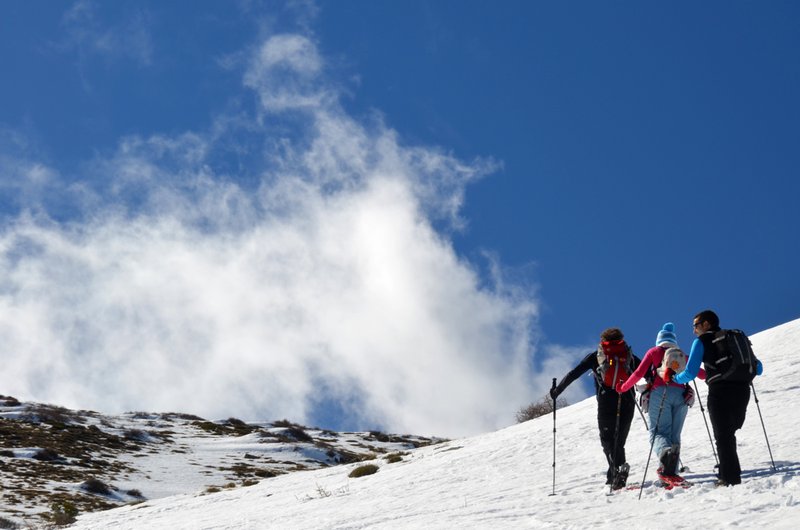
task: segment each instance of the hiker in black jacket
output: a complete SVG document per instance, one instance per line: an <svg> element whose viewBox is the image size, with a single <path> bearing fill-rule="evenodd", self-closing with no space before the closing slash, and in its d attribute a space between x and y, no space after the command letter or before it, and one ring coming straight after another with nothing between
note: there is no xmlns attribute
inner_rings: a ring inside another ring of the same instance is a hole
<svg viewBox="0 0 800 530"><path fill-rule="evenodd" d="M634 356L624 339L622 331L617 328L608 328L601 335L601 342L597 350L590 353L549 392L554 401L574 381L589 370L593 373L598 406L597 417L601 444L608 463L607 478L606 484L618 489L625 486L629 469L625 454L625 445L636 406L632 391L619 395L614 388L619 380L624 381L640 363L640 359ZM609 357L604 353L613 348L626 353L625 359L615 362L603 361Z"/></svg>
<svg viewBox="0 0 800 530"><path fill-rule="evenodd" d="M730 380L723 377L718 367L720 352L714 336L721 331L718 315L710 310L705 310L694 316L693 329L697 337L693 343L685 370L674 377L673 381L683 384L689 382L697 375L701 361L705 367L708 390L707 403L711 425L714 433L719 461L719 471L716 486L733 486L741 483L741 469L737 449L735 432L743 427L750 396L750 380ZM755 375L761 375L763 371L763 364L756 359Z"/></svg>

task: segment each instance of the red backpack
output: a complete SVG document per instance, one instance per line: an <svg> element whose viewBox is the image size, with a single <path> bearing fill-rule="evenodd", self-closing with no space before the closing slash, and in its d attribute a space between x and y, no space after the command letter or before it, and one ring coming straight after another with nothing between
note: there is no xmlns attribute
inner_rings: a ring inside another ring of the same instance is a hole
<svg viewBox="0 0 800 530"><path fill-rule="evenodd" d="M612 341L602 341L597 351L598 368L597 372L599 382L608 387L615 389L618 383L626 381L633 370L633 355L629 346L622 340L616 340Z"/></svg>

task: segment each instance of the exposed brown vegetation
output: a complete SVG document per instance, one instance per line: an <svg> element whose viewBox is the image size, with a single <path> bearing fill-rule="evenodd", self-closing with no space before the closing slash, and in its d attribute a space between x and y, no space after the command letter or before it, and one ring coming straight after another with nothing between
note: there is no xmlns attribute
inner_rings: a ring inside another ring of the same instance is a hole
<svg viewBox="0 0 800 530"><path fill-rule="evenodd" d="M518 423L521 423L553 412L553 400L548 395L538 401L523 407L516 413L516 419ZM556 404L558 410L568 405L567 401L563 399L557 399Z"/></svg>

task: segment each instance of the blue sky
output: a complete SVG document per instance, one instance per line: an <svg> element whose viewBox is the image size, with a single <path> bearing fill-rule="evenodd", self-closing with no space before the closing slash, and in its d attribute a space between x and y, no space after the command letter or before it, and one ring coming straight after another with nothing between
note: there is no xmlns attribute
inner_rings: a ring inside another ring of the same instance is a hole
<svg viewBox="0 0 800 530"><path fill-rule="evenodd" d="M798 282L795 277L798 181L798 98L800 38L796 4L776 1L766 6L748 2L621 3L614 10L600 3L504 2L487 10L482 2L402 3L364 2L341 16L321 17L322 38L335 34L345 55L364 76L359 99L385 112L388 121L407 137L445 146L462 156L488 155L503 162L502 170L468 188L465 212L470 228L454 240L466 256L478 248L496 248L508 265L536 264L534 274L545 306L541 320L548 338L563 343L593 339L597 330L614 321L626 329L639 350L646 347L662 319L686 324L701 307L717 308L725 323L756 331L798 316Z"/></svg>
<svg viewBox="0 0 800 530"><path fill-rule="evenodd" d="M604 327L620 326L637 352L643 355L663 322L675 321L681 344L689 346L691 317L705 307L717 310L724 324L754 332L800 317L797 230L800 15L794 2L649 3L420 1L400 2L351 0L347 2L3 2L0 9L0 214L2 221L2 335L16 359L0 380L8 395L96 408L177 408L209 415L290 417L332 428L381 428L437 434L463 434L509 424L516 409L537 396L593 345Z"/></svg>
<svg viewBox="0 0 800 530"><path fill-rule="evenodd" d="M509 266L533 263L544 306L541 323L549 340L564 343L587 341L608 323L619 323L641 352L662 320L675 320L681 330L701 307L717 308L725 323L756 331L798 316L798 283L793 273L796 249L797 150L799 43L797 7L791 3L723 3L617 4L617 10L598 3L503 3L487 11L480 2L442 3L434 7L422 2L415 9L372 4L354 36L347 24L346 56L359 56L358 68L376 74L362 83L370 104L382 109L399 132L447 146L463 156L489 155L503 162L503 169L468 189L465 213L471 228L454 241L467 256L477 247L497 249ZM364 50L377 40L390 56Z"/></svg>

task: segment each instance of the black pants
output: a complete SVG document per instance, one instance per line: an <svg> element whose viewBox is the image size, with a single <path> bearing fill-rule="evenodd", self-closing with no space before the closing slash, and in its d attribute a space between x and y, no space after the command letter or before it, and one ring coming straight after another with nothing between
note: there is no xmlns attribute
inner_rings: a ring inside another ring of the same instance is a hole
<svg viewBox="0 0 800 530"><path fill-rule="evenodd" d="M735 432L743 426L750 397L750 388L748 383L734 383L720 382L709 385L708 404L709 415L714 434L720 464L719 478L732 485L741 483L741 470L738 457Z"/></svg>
<svg viewBox="0 0 800 530"><path fill-rule="evenodd" d="M609 389L597 395L598 403L597 417L601 444L608 463L607 482L610 483L615 473L615 468L626 462L625 446L635 410L635 402L629 392L622 396L620 403L619 426L617 431L617 408L619 396L615 391ZM615 434L616 436L616 452L615 449Z"/></svg>

